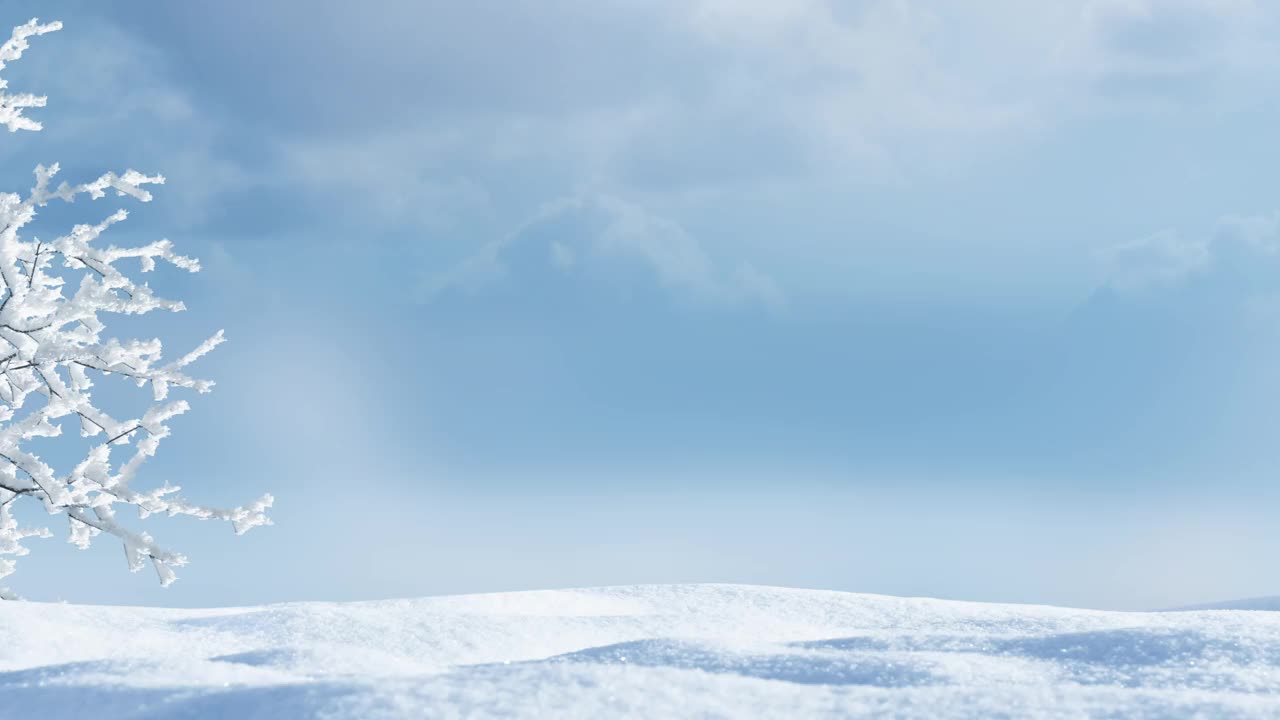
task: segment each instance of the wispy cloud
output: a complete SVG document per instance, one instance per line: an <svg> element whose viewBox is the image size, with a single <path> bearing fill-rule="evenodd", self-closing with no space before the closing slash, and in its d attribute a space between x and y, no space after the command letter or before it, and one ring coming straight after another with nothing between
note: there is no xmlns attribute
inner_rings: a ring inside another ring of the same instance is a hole
<svg viewBox="0 0 1280 720"><path fill-rule="evenodd" d="M1136 292L1175 287L1195 276L1214 271L1237 275L1260 270L1273 276L1272 286L1280 286L1280 264L1274 262L1280 254L1280 213L1256 215L1227 215L1218 220L1212 232L1199 235L1190 235L1169 229L1104 249L1097 255L1105 265L1107 284L1114 289L1125 292ZM1248 292L1250 287L1237 282L1237 291Z"/></svg>
<svg viewBox="0 0 1280 720"><path fill-rule="evenodd" d="M565 174L626 187L630 182L665 187L733 185L820 171L875 182L897 182L910 166L907 157L922 143L933 153L969 152L974 143L1008 143L1012 134L1039 131L1084 112L1149 101L1156 94L1168 99L1206 79L1224 92L1243 76L1257 81L1277 65L1272 33L1278 13L1259 3L1222 0L1083 0L1033 4L1003 0L952 7L888 0L851 4L820 0L787 3L702 1L691 2L509 3L496 15L477 6L437 7L388 2L373 10L322 0L307 26L306 42L279 37L287 53L272 45L246 48L238 63L275 65L279 71L216 87L224 103L256 102L261 121L299 143L385 145L429 133L491 155L497 164L554 163ZM180 36L199 46L220 42L243 29L218 21L216 9L169 10ZM284 6L255 9L242 21L267 33L288 25L290 11ZM357 89L362 102L333 98L334 85ZM484 37L483 52L465 38Z"/></svg>
<svg viewBox="0 0 1280 720"><path fill-rule="evenodd" d="M243 8L231 23L222 9L188 4L80 18L61 35L77 38L69 63L35 58L32 72L60 75L40 81L58 107L65 139L104 138L131 164L170 175L165 211L176 211L179 228L197 227L228 194L266 187L274 219L360 231L361 240L412 248L424 265L482 251L481 245L560 197L624 198L662 221L615 223L614 235L698 236L694 244L706 257L742 259L748 265L684 260L679 271L649 242L644 253L618 239L614 255L632 254L661 283L691 297L778 296L776 278L873 265L872 253L944 230L898 233L899 227L859 227L858 193L963 182L990 157L1010 157L1066 127L1086 127L1111 112L1178 109L1178 116L1210 118L1231 98L1253 103L1276 83L1275 7L1245 0L1070 0L1035 4L1006 0L952 6L899 0L768 2L512 2L496 15L476 6L437 6L389 0L358 8L335 0L318 0L305 28L291 33L292 7ZM804 215L796 242L777 232L729 227L706 233L728 209L762 207L780 197L776 212ZM1158 277L1186 272L1197 243L1163 238L1116 250L1117 256L1165 253ZM273 40L222 53L248 31ZM980 243L970 227L938 243ZM1082 144L1064 153L1090 154Z"/></svg>
<svg viewBox="0 0 1280 720"><path fill-rule="evenodd" d="M533 217L511 233L446 272L432 277L424 287L428 298L450 291L479 292L498 284L521 281L531 275L589 276L617 289L617 280L633 268L642 268L652 283L680 297L713 304L759 304L776 310L784 305L784 293L768 275L743 262L732 266L715 260L683 227L632 202L608 195L571 196L544 205Z"/></svg>
<svg viewBox="0 0 1280 720"><path fill-rule="evenodd" d="M1189 275L1207 267L1211 259L1210 240L1206 238L1188 238L1175 231L1165 230L1139 239L1119 244L1103 251L1100 256L1107 267L1108 282L1113 288L1124 291L1137 291L1153 287L1174 285Z"/></svg>

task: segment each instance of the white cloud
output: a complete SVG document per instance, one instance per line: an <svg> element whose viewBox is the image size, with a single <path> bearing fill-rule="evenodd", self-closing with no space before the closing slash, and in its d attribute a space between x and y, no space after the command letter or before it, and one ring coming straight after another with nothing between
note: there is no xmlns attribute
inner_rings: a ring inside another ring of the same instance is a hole
<svg viewBox="0 0 1280 720"><path fill-rule="evenodd" d="M458 150L474 139L460 129L435 131L429 127L342 139L285 141L281 146L280 163L272 182L282 186L293 185L321 193L330 199L335 213L349 212L375 227L394 225L434 229L446 226L461 213L489 208L490 196L482 185L456 169L454 162Z"/></svg>
<svg viewBox="0 0 1280 720"><path fill-rule="evenodd" d="M576 263L576 254L572 248L567 244L557 240L552 242L551 247L551 257L553 265L562 269L567 270L571 269Z"/></svg>
<svg viewBox="0 0 1280 720"><path fill-rule="evenodd" d="M1141 291L1178 285L1192 276L1206 272L1217 265L1235 274L1257 272L1261 259L1275 259L1280 253L1280 212L1263 215L1228 215L1219 219L1213 232L1205 236L1189 237L1174 230L1164 230L1145 237L1113 246L1100 252L1099 256L1105 265L1108 285L1119 291ZM1274 285L1280 285L1280 267L1272 267L1264 272L1275 275Z"/></svg>
<svg viewBox="0 0 1280 720"><path fill-rule="evenodd" d="M945 4L901 0L776 2L705 0L646 3L618 0L587 5L515 3L490 32L503 39L513 23L534 25L546 34L492 45L482 59L454 33L482 33L486 26L477 9L425 10L393 2L386 11L430 35L413 42L401 41L402 29L377 22L390 56L376 51L345 30L372 22L345 9L307 31L318 35L313 47L299 47L290 63L328 62L326 36L348 51L346 73L360 77L370 106L397 110L394 118L362 113L372 131L291 139L295 157L342 158L359 167L394 168L391 183L370 172L352 178L380 186L384 201L397 207L413 206L416 191L431 205L471 201L494 191L495 175L536 164L554 168L558 183L541 200L593 186L616 192L676 192L832 177L876 184L909 181L922 175L954 172L954 159L972 156L985 146L1005 146L1092 113L1174 105L1184 112L1204 112L1204 93L1251 98L1277 65L1273 8L1244 0L1056 0L1032 3L1016 0ZM488 165L480 173L461 176L453 166L427 163L428 153L466 152ZM318 120L332 114L331 82L317 83L310 101ZM408 176L396 169L409 158L424 158ZM303 82L287 89L294 96L310 86ZM298 167L322 177L312 164Z"/></svg>
<svg viewBox="0 0 1280 720"><path fill-rule="evenodd" d="M526 274L541 274L551 268L558 275L589 274L609 285L621 268L642 268L656 285L680 297L712 304L759 304L776 309L785 304L783 292L769 276L745 263L729 270L711 257L697 240L679 224L651 212L637 204L613 196L598 194L564 198L543 206L535 216L498 242L492 243L448 271L431 278L425 286L426 297L433 297L452 289L475 293Z"/></svg>
<svg viewBox="0 0 1280 720"><path fill-rule="evenodd" d="M1280 67L1280 48L1275 41L1278 17L1272 7L1248 0L1094 0L1085 4L1081 25L1068 47L1067 57L1080 69L1095 94L1110 104L1132 107L1176 108L1183 112L1201 110L1211 98L1214 106L1252 101L1260 88L1274 87L1273 73Z"/></svg>
<svg viewBox="0 0 1280 720"><path fill-rule="evenodd" d="M966 168L1014 156L1023 143L1075 124L1083 134L1105 113L1177 109L1181 116L1222 112L1221 101L1254 101L1279 79L1275 20L1280 8L1244 0L985 0L983 3L934 3L913 0L602 0L598 3L512 1L497 18L475 5L380 0L358 7L338 0L317 0L313 21L281 34L294 24L288 8L264 4L228 14L209 4L158 9L173 36L226 66L201 68L217 79L199 97L174 96L158 103L176 124L200 125L203 107L231 107L261 130L263 154L271 170L255 169L251 176L299 193L301 204L324 200L326 219L367 230L367 236L407 238L433 263L444 256L482 255L482 242L552 198L596 195L628 199L678 228L702 228L713 213L732 207L778 207L813 214L821 199L862 185L919 185L925 194L944 183L964 183ZM713 272L686 258L670 266L660 240L646 245L644 254L618 239L615 254L630 253L661 282L688 295L770 294L753 272L728 270L736 260L783 256L777 233L707 232L696 246L727 264L709 263ZM830 272L834 253L850 268L854 254L891 238L870 239L847 215L837 220L851 232L821 228L834 238L792 244L815 274ZM212 148L206 135L176 164L207 167L216 187L234 187L248 179L233 160ZM274 41L228 53L221 49L249 27ZM152 72L145 48L133 61L111 60L100 67ZM563 269L581 268L587 254L577 245L558 255ZM1029 154L1054 144L1026 142ZM663 237L669 232L645 226L643 233ZM628 221L620 218L615 233L624 233ZM718 285L716 293L688 287Z"/></svg>
<svg viewBox="0 0 1280 720"><path fill-rule="evenodd" d="M1216 236L1217 241L1233 241L1244 245L1256 251L1269 255L1280 253L1280 211L1265 215L1229 215L1220 220Z"/></svg>
<svg viewBox="0 0 1280 720"><path fill-rule="evenodd" d="M925 142L935 150L962 146L975 141L1009 142L1010 133L1051 127L1079 115L1150 102L1154 95L1187 111L1203 111L1198 84L1209 83L1220 100L1234 93L1252 99L1256 87L1241 87L1242 81L1272 83L1267 77L1280 66L1280 46L1274 35L1280 15L1274 6L1248 0L1059 0L1032 3L1010 0L952 4L887 0L851 4L820 0L792 3L700 1L675 8L702 42L721 48L731 61L718 66L719 78L727 87L736 79L773 102L763 111L788 114L798 127L820 134L831 147L849 149Z"/></svg>
<svg viewBox="0 0 1280 720"><path fill-rule="evenodd" d="M1101 256L1107 267L1108 283L1115 289L1125 291L1137 291L1149 288L1173 285L1192 273L1203 270L1211 261L1210 242L1205 238L1189 239L1174 231L1165 230L1140 239L1119 244L1104 251Z"/></svg>

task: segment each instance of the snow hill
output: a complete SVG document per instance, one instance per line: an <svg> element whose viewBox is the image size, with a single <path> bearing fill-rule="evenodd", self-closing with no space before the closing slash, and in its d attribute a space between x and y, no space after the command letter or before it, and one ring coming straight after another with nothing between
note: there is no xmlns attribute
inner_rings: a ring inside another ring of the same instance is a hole
<svg viewBox="0 0 1280 720"><path fill-rule="evenodd" d="M228 609L179 610L0 602L0 719L9 720L160 718L309 718L590 717L902 717L939 718L1048 717L1280 717L1280 613L1238 610L1127 613L900 598L835 592L727 585L680 585L507 593L358 603L304 603Z"/></svg>

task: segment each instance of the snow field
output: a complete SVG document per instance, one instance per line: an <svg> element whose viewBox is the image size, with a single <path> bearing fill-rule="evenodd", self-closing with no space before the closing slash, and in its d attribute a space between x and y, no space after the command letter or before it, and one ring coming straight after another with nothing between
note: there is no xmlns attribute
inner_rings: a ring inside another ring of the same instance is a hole
<svg viewBox="0 0 1280 720"><path fill-rule="evenodd" d="M1245 610L1128 613L902 598L822 591L727 585L680 585L505 593L356 603L303 603L228 609L180 610L7 602L0 604L0 720L145 718L760 717L1280 717L1280 613Z"/></svg>

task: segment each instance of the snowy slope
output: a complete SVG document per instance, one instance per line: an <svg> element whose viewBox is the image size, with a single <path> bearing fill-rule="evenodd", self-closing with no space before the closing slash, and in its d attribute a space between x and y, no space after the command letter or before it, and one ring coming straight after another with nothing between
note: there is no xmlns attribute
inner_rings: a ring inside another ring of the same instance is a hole
<svg viewBox="0 0 1280 720"><path fill-rule="evenodd" d="M0 719L222 718L635 717L1191 717L1280 717L1280 613L1240 611L1119 613L1032 606L984 604L747 586L689 585L511 593L344 604L308 603L232 609L174 610L0 602Z"/></svg>

